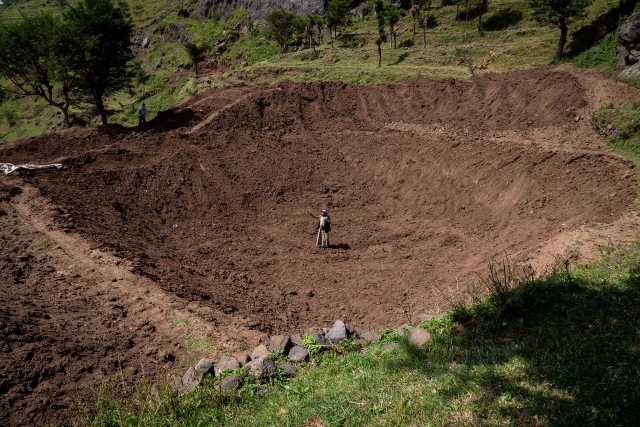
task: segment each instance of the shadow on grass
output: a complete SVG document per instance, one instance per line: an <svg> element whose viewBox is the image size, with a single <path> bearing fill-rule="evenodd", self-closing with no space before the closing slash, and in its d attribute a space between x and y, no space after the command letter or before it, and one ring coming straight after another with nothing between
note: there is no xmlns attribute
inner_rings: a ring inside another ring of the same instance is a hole
<svg viewBox="0 0 640 427"><path fill-rule="evenodd" d="M488 420L496 416L514 424L586 425L636 425L640 419L640 330L638 323L640 312L640 270L632 270L628 277L616 286L605 286L586 279L579 279L567 274L558 274L541 281L533 281L513 290L499 302L492 298L469 309L459 310L456 317L466 325L463 332L457 334L451 330L435 335L433 341L422 350L401 342L405 357L388 361L388 369L395 371L402 369L417 370L428 377L455 375L450 385L439 390L441 400L472 399L473 419ZM478 390L475 396L468 397L469 390Z"/></svg>

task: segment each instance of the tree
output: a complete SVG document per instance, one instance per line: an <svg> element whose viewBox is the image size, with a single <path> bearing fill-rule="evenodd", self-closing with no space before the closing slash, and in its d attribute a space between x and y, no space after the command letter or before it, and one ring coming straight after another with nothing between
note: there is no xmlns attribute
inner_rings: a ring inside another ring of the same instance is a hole
<svg viewBox="0 0 640 427"><path fill-rule="evenodd" d="M386 20L389 26L389 32L391 36L391 40L394 48L398 47L396 42L397 40L396 26L399 22L401 17L400 10L397 6L391 4L386 6L384 12Z"/></svg>
<svg viewBox="0 0 640 427"><path fill-rule="evenodd" d="M286 52L293 37L304 30L304 21L300 16L292 12L282 9L276 9L269 13L265 19L267 23L267 33L270 38L277 42L280 47L282 53Z"/></svg>
<svg viewBox="0 0 640 427"><path fill-rule="evenodd" d="M185 42L184 46L188 53L194 67L194 72L196 79L199 77L199 64L204 60L206 49L203 47L192 42Z"/></svg>
<svg viewBox="0 0 640 427"><path fill-rule="evenodd" d="M385 9L383 0L376 0L375 9L378 27L378 38L376 39L376 43L378 48L379 62L379 68L382 64L382 44L386 41L385 24Z"/></svg>
<svg viewBox="0 0 640 427"><path fill-rule="evenodd" d="M337 28L348 24L349 20L349 13L351 9L351 0L330 0L326 12L326 20L327 26L332 34L332 38L337 37Z"/></svg>
<svg viewBox="0 0 640 427"><path fill-rule="evenodd" d="M545 23L549 23L557 25L560 31L560 34L554 59L554 63L559 63L563 56L568 33L568 25L570 20L574 17L582 15L585 11L589 3L588 0L528 0L532 8L534 16L538 21Z"/></svg>
<svg viewBox="0 0 640 427"><path fill-rule="evenodd" d="M134 56L130 47L133 25L126 4L119 0L82 0L75 6L70 6L63 17L69 32L69 48L73 53L71 60L77 83L75 90L79 98L94 105L103 125L107 125L107 111L104 104L105 97L131 86L133 70L129 65Z"/></svg>
<svg viewBox="0 0 640 427"><path fill-rule="evenodd" d="M317 47L321 44L322 38L322 30L324 23L324 21L322 17L318 15L310 15L306 17L305 30L305 35L307 39L307 43L309 48L313 48L315 53L317 51ZM317 32L317 38L315 37Z"/></svg>
<svg viewBox="0 0 640 427"><path fill-rule="evenodd" d="M484 14L488 11L489 4L489 0L479 0L478 8L478 31L481 35L483 34L482 25L482 18Z"/></svg>
<svg viewBox="0 0 640 427"><path fill-rule="evenodd" d="M62 111L65 126L70 126L69 109L72 103L71 93L74 83L74 76L69 59L70 51L68 47L68 33L63 23L59 18L47 13L41 13L34 16L26 17L18 21L0 26L0 74L23 96L36 96L42 98L50 105Z"/></svg>
<svg viewBox="0 0 640 427"><path fill-rule="evenodd" d="M419 13L419 18L418 18L423 34L423 48L426 48L427 44L427 30L430 17L431 16L429 11L427 10L421 9Z"/></svg>

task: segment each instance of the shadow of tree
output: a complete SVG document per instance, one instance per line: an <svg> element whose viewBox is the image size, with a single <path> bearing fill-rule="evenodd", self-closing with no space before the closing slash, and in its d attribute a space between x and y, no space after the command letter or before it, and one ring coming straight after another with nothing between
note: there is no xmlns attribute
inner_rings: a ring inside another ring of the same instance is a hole
<svg viewBox="0 0 640 427"><path fill-rule="evenodd" d="M416 370L426 377L452 376L438 392L440 399L451 401L466 399L471 401L473 423L486 423L497 417L511 424L581 425L638 425L640 418L640 330L637 319L640 315L640 275L632 273L618 286L602 286L598 283L557 275L545 280L528 283L512 291L501 307L495 307L495 300L481 304L468 318L463 333L455 333L452 328L442 333L435 333L433 340L426 348L418 349L402 341L403 357L388 361L389 370L408 369ZM469 389L478 391L469 396Z"/></svg>

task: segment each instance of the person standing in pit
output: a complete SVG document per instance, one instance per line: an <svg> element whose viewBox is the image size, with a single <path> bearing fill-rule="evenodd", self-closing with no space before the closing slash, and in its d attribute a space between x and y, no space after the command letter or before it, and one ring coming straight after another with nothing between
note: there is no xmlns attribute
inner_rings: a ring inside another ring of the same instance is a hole
<svg viewBox="0 0 640 427"><path fill-rule="evenodd" d="M137 112L138 112L139 124L138 126L141 126L146 123L146 119L147 109L145 103L143 103L139 108Z"/></svg>
<svg viewBox="0 0 640 427"><path fill-rule="evenodd" d="M321 214L319 218L318 230L317 241L317 246L323 248L329 248L329 235L331 231L331 220L327 209L323 209Z"/></svg>

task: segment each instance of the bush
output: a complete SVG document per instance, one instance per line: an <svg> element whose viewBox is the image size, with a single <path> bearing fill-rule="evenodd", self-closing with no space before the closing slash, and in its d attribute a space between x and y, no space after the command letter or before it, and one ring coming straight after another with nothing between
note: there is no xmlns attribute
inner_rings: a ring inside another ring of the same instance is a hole
<svg viewBox="0 0 640 427"><path fill-rule="evenodd" d="M367 39L365 35L343 33L337 37L338 46L342 48L358 48L366 46L367 42Z"/></svg>
<svg viewBox="0 0 640 427"><path fill-rule="evenodd" d="M409 48L414 46L415 44L414 40L410 38L403 40L399 43L399 47L402 48Z"/></svg>
<svg viewBox="0 0 640 427"><path fill-rule="evenodd" d="M490 16L483 22L482 27L483 31L498 31L507 29L509 27L517 25L523 18L522 12L518 10L508 9L503 9L496 12Z"/></svg>

